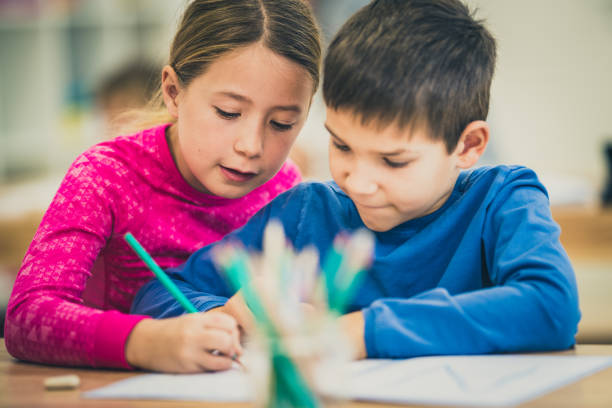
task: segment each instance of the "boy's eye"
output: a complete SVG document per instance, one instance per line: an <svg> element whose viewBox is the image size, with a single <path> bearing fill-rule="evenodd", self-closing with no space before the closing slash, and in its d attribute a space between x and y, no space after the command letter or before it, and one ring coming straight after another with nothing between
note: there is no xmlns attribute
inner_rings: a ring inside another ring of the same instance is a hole
<svg viewBox="0 0 612 408"><path fill-rule="evenodd" d="M287 131L293 128L294 124L288 124L282 123L275 121L270 121L270 124L275 128L280 131Z"/></svg>
<svg viewBox="0 0 612 408"><path fill-rule="evenodd" d="M215 109L218 115L223 118L226 119L232 119L236 118L240 116L240 113L234 112L228 112L221 109L217 107L215 107Z"/></svg>
<svg viewBox="0 0 612 408"><path fill-rule="evenodd" d="M335 147L336 148L341 151L346 152L347 152L351 149L348 146L340 144L334 141L332 142Z"/></svg>
<svg viewBox="0 0 612 408"><path fill-rule="evenodd" d="M390 167L395 168L401 168L406 166L410 162L397 162L390 160L387 158L383 158L384 162Z"/></svg>

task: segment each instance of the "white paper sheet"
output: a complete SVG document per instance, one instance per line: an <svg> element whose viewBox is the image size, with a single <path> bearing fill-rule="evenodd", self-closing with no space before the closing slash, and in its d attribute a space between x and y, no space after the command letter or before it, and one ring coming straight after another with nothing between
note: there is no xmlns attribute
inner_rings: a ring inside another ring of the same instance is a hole
<svg viewBox="0 0 612 408"><path fill-rule="evenodd" d="M519 355L489 355L485 356L460 356L426 357L403 360L366 360L347 364L342 370L345 375L335 376L344 380L330 386L328 378L324 387L338 396L350 399L406 404L424 404L458 406L509 406L518 404L542 395L612 365L612 356L541 356ZM227 372L184 375L149 374L130 378L83 394L87 398L138 399L158 399L226 402L241 402L254 401L254 387L248 374L239 369L233 369Z"/></svg>
<svg viewBox="0 0 612 408"><path fill-rule="evenodd" d="M248 402L253 400L253 385L250 377L241 370L235 368L224 372L193 374L149 374L133 377L81 394L85 398L102 399L129 399L152 400L175 400L221 402Z"/></svg>
<svg viewBox="0 0 612 408"><path fill-rule="evenodd" d="M346 395L352 399L394 403L427 404L457 406L513 406L537 397L612 365L612 357L582 356L551 356L497 355L495 356L462 356L428 357L383 363L367 360L351 364L350 381L346 387Z"/></svg>

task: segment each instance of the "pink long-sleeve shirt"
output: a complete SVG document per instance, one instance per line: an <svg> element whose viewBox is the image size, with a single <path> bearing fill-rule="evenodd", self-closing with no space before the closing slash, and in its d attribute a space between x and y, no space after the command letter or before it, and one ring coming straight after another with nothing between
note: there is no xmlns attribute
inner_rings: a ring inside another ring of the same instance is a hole
<svg viewBox="0 0 612 408"><path fill-rule="evenodd" d="M126 232L132 232L163 269L179 265L195 250L219 239L232 230L241 226L257 211L276 196L300 182L300 175L295 165L289 162L268 182L241 198L228 199L201 193L190 186L181 176L172 158L165 135L167 124L96 145L79 156L71 166L44 217L25 256L10 297L5 324L5 343L10 354L20 359L51 364L130 368L123 353L129 332L144 316L127 314L136 291L153 275L122 238Z"/></svg>

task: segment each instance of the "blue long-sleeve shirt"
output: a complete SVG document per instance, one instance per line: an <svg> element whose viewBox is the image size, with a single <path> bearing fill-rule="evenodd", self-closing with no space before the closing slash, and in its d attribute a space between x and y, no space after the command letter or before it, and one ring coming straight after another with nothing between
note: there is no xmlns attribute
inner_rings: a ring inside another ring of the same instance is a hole
<svg viewBox="0 0 612 408"><path fill-rule="evenodd" d="M441 354L476 354L498 352L563 349L573 345L580 316L576 283L571 264L559 240L560 229L551 216L547 193L532 170L522 167L497 166L461 173L451 195L441 208L429 215L408 221L386 232L374 232L376 241L374 259L361 288L350 305L349 311L362 310L365 321L365 344L368 357L393 358ZM261 250L263 231L269 219L278 218L296 249L300 250L308 245L316 245L323 260L337 232L365 228L352 201L335 183L313 183L299 185L278 197L254 216L244 227L229 234L223 241L240 241L251 250ZM180 267L168 270L170 276L197 308L204 311L224 304L233 294L222 272L217 270L211 258L212 244L197 251ZM161 317L175 316L185 312L156 279L141 288L134 301L132 312Z"/></svg>

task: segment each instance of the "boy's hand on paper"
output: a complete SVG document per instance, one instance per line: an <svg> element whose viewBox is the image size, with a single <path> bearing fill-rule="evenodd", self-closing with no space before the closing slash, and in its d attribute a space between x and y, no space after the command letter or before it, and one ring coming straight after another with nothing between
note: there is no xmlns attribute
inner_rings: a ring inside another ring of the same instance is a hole
<svg viewBox="0 0 612 408"><path fill-rule="evenodd" d="M216 312L223 312L233 317L237 322L241 332L241 334L251 334L255 325L254 317L247 305L240 291L239 291L231 297L223 306L213 309Z"/></svg>
<svg viewBox="0 0 612 408"><path fill-rule="evenodd" d="M300 302L300 308L302 316L305 321L314 320L314 319L320 311L317 310L312 304L304 302Z"/></svg>
<svg viewBox="0 0 612 408"><path fill-rule="evenodd" d="M365 342L365 323L362 311L355 312L349 313L338 318L338 324L348 340L352 348L354 359L363 359L367 357Z"/></svg>
<svg viewBox="0 0 612 408"><path fill-rule="evenodd" d="M226 370L232 366L232 356L241 356L242 350L238 326L236 320L226 314L211 311L206 313L192 313L173 318L161 319L144 319L135 326L127 340L125 350L126 361L133 366L155 371L178 373L193 373L208 370ZM212 353L213 349L218 352Z"/></svg>

